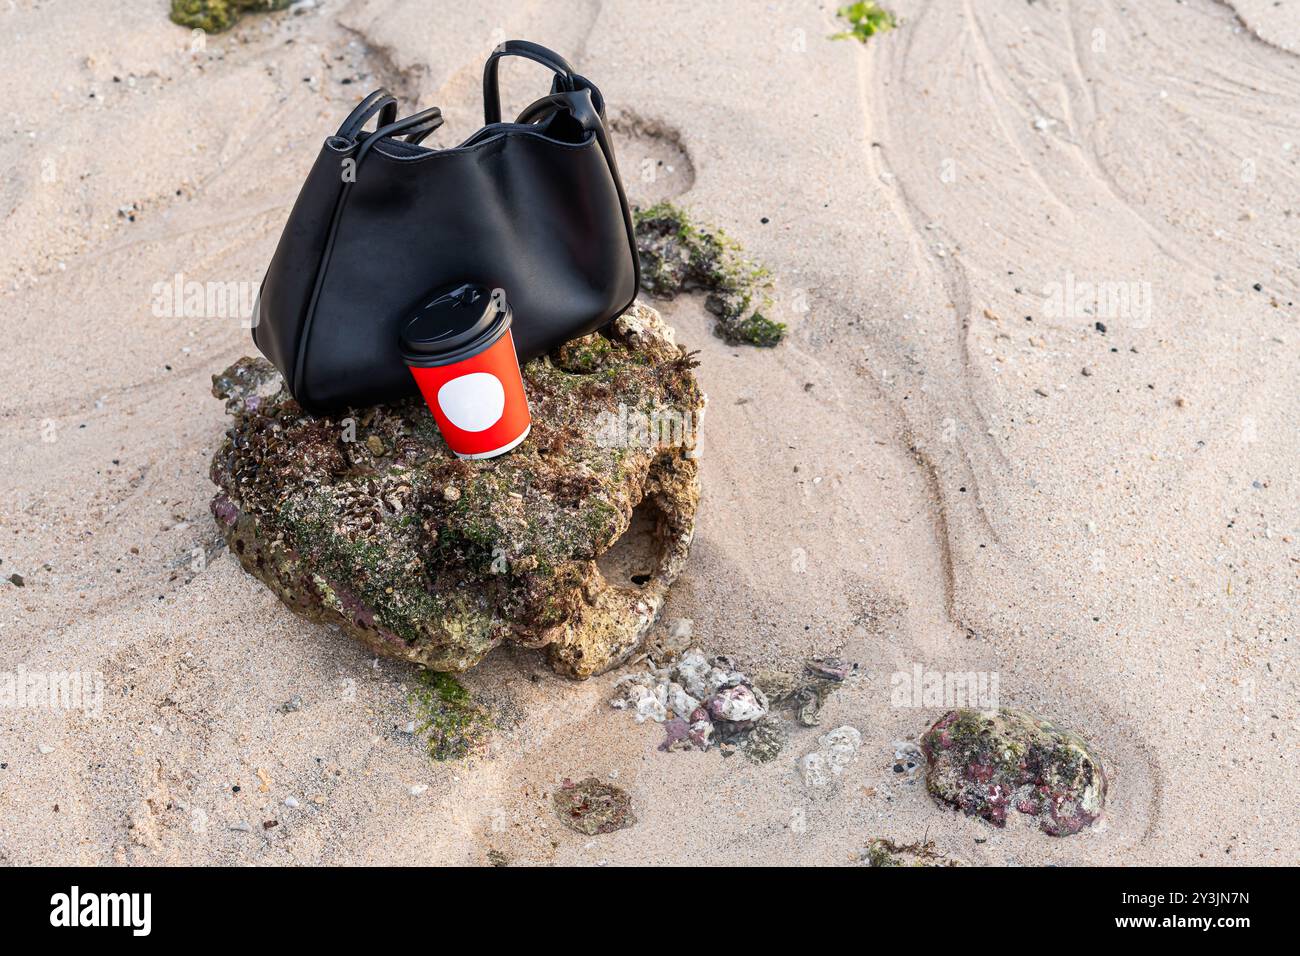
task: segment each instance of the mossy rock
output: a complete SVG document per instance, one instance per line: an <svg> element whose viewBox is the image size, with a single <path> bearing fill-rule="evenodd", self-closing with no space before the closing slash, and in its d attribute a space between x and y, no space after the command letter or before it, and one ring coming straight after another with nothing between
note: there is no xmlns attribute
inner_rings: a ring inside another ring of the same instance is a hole
<svg viewBox="0 0 1300 956"><path fill-rule="evenodd" d="M210 506L234 556L290 608L308 618L338 625L381 654L408 660L437 671L465 671L503 641L545 648L554 669L581 679L615 666L639 649L689 551L700 493L695 448L704 399L693 372L694 363L653 309L637 304L605 330L525 365L524 378L533 418L531 434L515 451L488 461L459 460L447 449L428 410L418 398L327 416L304 413L265 361L246 358L214 378L213 394L225 400L235 422L212 460L211 477L219 489Z"/></svg>
<svg viewBox="0 0 1300 956"><path fill-rule="evenodd" d="M1078 735L1024 711L1003 708L995 711L953 710L943 717L922 737L921 745L928 762L927 789L936 799L970 815L978 816L999 827L1005 826L1010 809L1035 817L1041 830L1053 836L1071 835L1096 822L1103 813L1107 784L1102 765L1086 742Z"/></svg>
<svg viewBox="0 0 1300 956"><path fill-rule="evenodd" d="M683 210L665 202L646 209L636 209L634 220L641 271L641 288L652 295L668 299L681 292L700 291L706 293L705 306L716 318L715 333L729 343L774 347L784 337L786 326L767 317L774 305L769 293L772 278L768 270L744 258L737 244L721 231L694 224Z"/></svg>
<svg viewBox="0 0 1300 956"><path fill-rule="evenodd" d="M209 33L216 33L226 31L246 13L284 10L290 6L291 0L172 0L170 17L173 22L192 29L197 28Z"/></svg>

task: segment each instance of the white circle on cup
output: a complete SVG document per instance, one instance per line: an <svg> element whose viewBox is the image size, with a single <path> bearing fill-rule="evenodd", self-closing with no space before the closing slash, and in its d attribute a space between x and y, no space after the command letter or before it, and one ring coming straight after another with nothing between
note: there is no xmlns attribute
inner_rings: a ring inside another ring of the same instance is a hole
<svg viewBox="0 0 1300 956"><path fill-rule="evenodd" d="M469 432L480 432L489 428L502 418L505 406L505 392L502 384L496 376L485 372L475 372L460 376L445 383L438 389L437 400L440 408L449 421L459 429Z"/></svg>

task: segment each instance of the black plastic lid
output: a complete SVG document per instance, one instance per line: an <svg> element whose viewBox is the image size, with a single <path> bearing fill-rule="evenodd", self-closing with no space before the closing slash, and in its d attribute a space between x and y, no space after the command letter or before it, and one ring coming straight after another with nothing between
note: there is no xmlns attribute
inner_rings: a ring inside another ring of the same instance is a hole
<svg viewBox="0 0 1300 956"><path fill-rule="evenodd" d="M503 291L472 283L465 283L449 288L443 288L432 294L403 325L400 338L400 347L408 364L419 366L435 366L448 364L468 358L492 345L510 327L512 313Z"/></svg>

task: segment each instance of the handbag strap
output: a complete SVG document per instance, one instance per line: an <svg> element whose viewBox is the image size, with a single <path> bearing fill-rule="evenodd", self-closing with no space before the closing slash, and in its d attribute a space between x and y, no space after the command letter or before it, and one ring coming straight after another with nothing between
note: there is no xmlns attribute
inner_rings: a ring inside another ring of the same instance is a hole
<svg viewBox="0 0 1300 956"><path fill-rule="evenodd" d="M498 73L498 61L505 56L518 56L532 60L552 70L557 75L553 92L572 92L575 88L573 67L562 56L538 44L522 40L508 40L497 46L486 61L483 82L485 126L501 122L501 114Z"/></svg>
<svg viewBox="0 0 1300 956"><path fill-rule="evenodd" d="M441 126L444 121L440 107L430 107L382 128L388 131L383 135L390 136L404 134L406 142L417 145L426 137Z"/></svg>
<svg viewBox="0 0 1300 956"><path fill-rule="evenodd" d="M371 133L362 141L353 158L358 167L370 150L383 139L405 134L407 142L417 144L430 133L442 126L443 118L439 107L431 107L397 121L380 127Z"/></svg>
<svg viewBox="0 0 1300 956"><path fill-rule="evenodd" d="M379 88L367 95L347 117L341 125L336 135L349 141L353 140L373 115L380 113L378 125L383 126L391 124L397 120L397 100L385 89Z"/></svg>

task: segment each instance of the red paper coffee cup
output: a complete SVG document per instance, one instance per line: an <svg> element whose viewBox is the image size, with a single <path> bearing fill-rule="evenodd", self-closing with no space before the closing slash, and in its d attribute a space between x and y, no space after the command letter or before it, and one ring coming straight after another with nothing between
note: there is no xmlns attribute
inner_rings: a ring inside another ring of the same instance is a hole
<svg viewBox="0 0 1300 956"><path fill-rule="evenodd" d="M532 423L510 327L513 314L503 292L470 283L433 294L403 326L400 343L403 356L450 449L459 457L473 459L490 458L512 450L527 437Z"/></svg>

